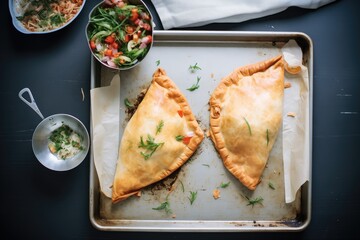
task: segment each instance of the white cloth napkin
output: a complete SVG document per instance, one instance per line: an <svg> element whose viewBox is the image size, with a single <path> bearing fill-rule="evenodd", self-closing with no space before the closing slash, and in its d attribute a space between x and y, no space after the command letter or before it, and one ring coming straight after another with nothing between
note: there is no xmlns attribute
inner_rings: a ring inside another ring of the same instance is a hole
<svg viewBox="0 0 360 240"><path fill-rule="evenodd" d="M180 27L190 27L206 25L210 23L231 22L242 22L248 20L262 17L280 12L285 10L289 7L294 6L304 8L315 9L336 0L208 0L204 1L196 0L185 1L173 0L151 0L161 20L164 29L168 29Z"/></svg>

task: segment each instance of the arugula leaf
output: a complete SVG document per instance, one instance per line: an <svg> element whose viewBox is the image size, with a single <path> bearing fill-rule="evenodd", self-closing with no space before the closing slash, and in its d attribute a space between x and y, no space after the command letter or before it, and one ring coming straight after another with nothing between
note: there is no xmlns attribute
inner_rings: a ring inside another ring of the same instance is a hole
<svg viewBox="0 0 360 240"><path fill-rule="evenodd" d="M159 66L160 64L160 60L157 60L156 62L156 66Z"/></svg>

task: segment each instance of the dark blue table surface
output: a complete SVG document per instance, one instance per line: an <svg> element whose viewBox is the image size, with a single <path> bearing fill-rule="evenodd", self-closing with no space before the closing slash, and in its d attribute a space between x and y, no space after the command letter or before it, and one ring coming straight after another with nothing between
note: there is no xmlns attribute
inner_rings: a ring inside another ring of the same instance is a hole
<svg viewBox="0 0 360 240"><path fill-rule="evenodd" d="M32 151L31 142L32 133L41 119L16 96L21 89L27 86L31 89L39 107L45 116L61 112L71 114L79 118L90 129L90 53L86 43L85 32L89 12L99 0L88 0L82 12L74 22L60 31L45 35L26 35L19 32L12 26L7 1L1 1L0 14L0 45L0 183L1 195L0 199L1 231L2 239L155 239L180 239L185 238L208 239L333 239L354 239L359 232L357 219L360 215L360 186L357 182L360 170L360 60L360 43L359 39L360 23L360 1L350 0L336 2L315 10L292 8L278 14L241 23L215 24L190 29L194 30L281 31L293 31L306 33L313 39L314 47L313 115L312 215L310 224L304 231L296 233L145 233L123 232L100 232L91 225L89 218L89 155L79 167L67 172L53 172L42 166L36 159ZM149 5L153 13L158 30L163 29L154 9L148 0ZM83 101L81 88L86 95Z"/></svg>

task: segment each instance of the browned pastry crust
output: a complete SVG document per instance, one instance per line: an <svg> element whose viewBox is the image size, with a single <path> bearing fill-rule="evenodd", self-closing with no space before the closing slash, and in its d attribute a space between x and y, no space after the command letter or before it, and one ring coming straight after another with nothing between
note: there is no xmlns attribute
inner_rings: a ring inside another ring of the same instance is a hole
<svg viewBox="0 0 360 240"><path fill-rule="evenodd" d="M149 185L165 178L185 163L193 154L203 139L204 135L195 118L185 97L177 87L173 81L168 77L163 69L159 68L154 72L152 82L144 98L140 104L124 130L119 149L119 155L113 185L112 201L117 202L125 199L132 195L136 194L143 188ZM145 159L141 152L146 153L150 151L139 147L141 136L145 142L149 135L153 138L156 143L164 143L158 147L148 159ZM175 138L178 136L190 136L187 141L180 141ZM156 131L161 121L163 125L160 132Z"/></svg>
<svg viewBox="0 0 360 240"><path fill-rule="evenodd" d="M240 67L235 70L229 75L223 79L214 91L209 101L210 107L210 135L227 169L249 189L254 190L259 182L271 150L275 141L282 122L282 113L284 82L284 70L283 57L280 55L271 59L251 65Z"/></svg>

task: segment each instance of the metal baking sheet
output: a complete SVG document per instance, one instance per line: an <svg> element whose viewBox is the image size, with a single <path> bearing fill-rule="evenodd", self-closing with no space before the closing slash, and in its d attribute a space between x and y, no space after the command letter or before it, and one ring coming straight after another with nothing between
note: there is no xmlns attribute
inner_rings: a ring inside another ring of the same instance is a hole
<svg viewBox="0 0 360 240"><path fill-rule="evenodd" d="M95 228L106 231L235 231L245 232L298 231L302 230L309 224L311 215L311 178L299 191L294 202L290 204L285 204L281 135L279 134L262 177L262 181L255 191L249 191L226 170L210 139L206 137L194 155L174 174L162 181L144 189L140 198L132 197L122 202L114 204L100 192L98 178L91 153L90 184L90 219ZM133 69L120 72L121 80L120 136L128 121L128 117L125 111L124 98L134 101L142 90L148 87L158 63L168 74L186 96L196 117L205 132L209 127L209 111L208 102L210 95L221 79L237 67L269 58L280 54L280 48L290 39L296 40L303 52L303 64L309 68L310 90L310 104L308 109L310 118L310 139L312 135L312 41L306 34L295 32L233 32L211 31L155 31L153 47L143 63ZM116 71L103 66L93 59L92 64L91 88L108 85ZM166 200L170 203L171 213L163 211L153 210ZM254 206L249 206L247 198L263 197L263 202ZM186 90L196 82L197 77L201 77L199 89L193 92ZM198 192L196 201L191 205L188 198L191 191ZM197 63L202 69L192 74L188 68ZM215 201L212 193L217 187L221 192L221 197ZM269 180L276 186L275 190L268 188ZM230 182L228 188L219 188L220 184ZM311 146L309 146L310 170L311 174ZM169 195L169 187L172 183L173 190Z"/></svg>

